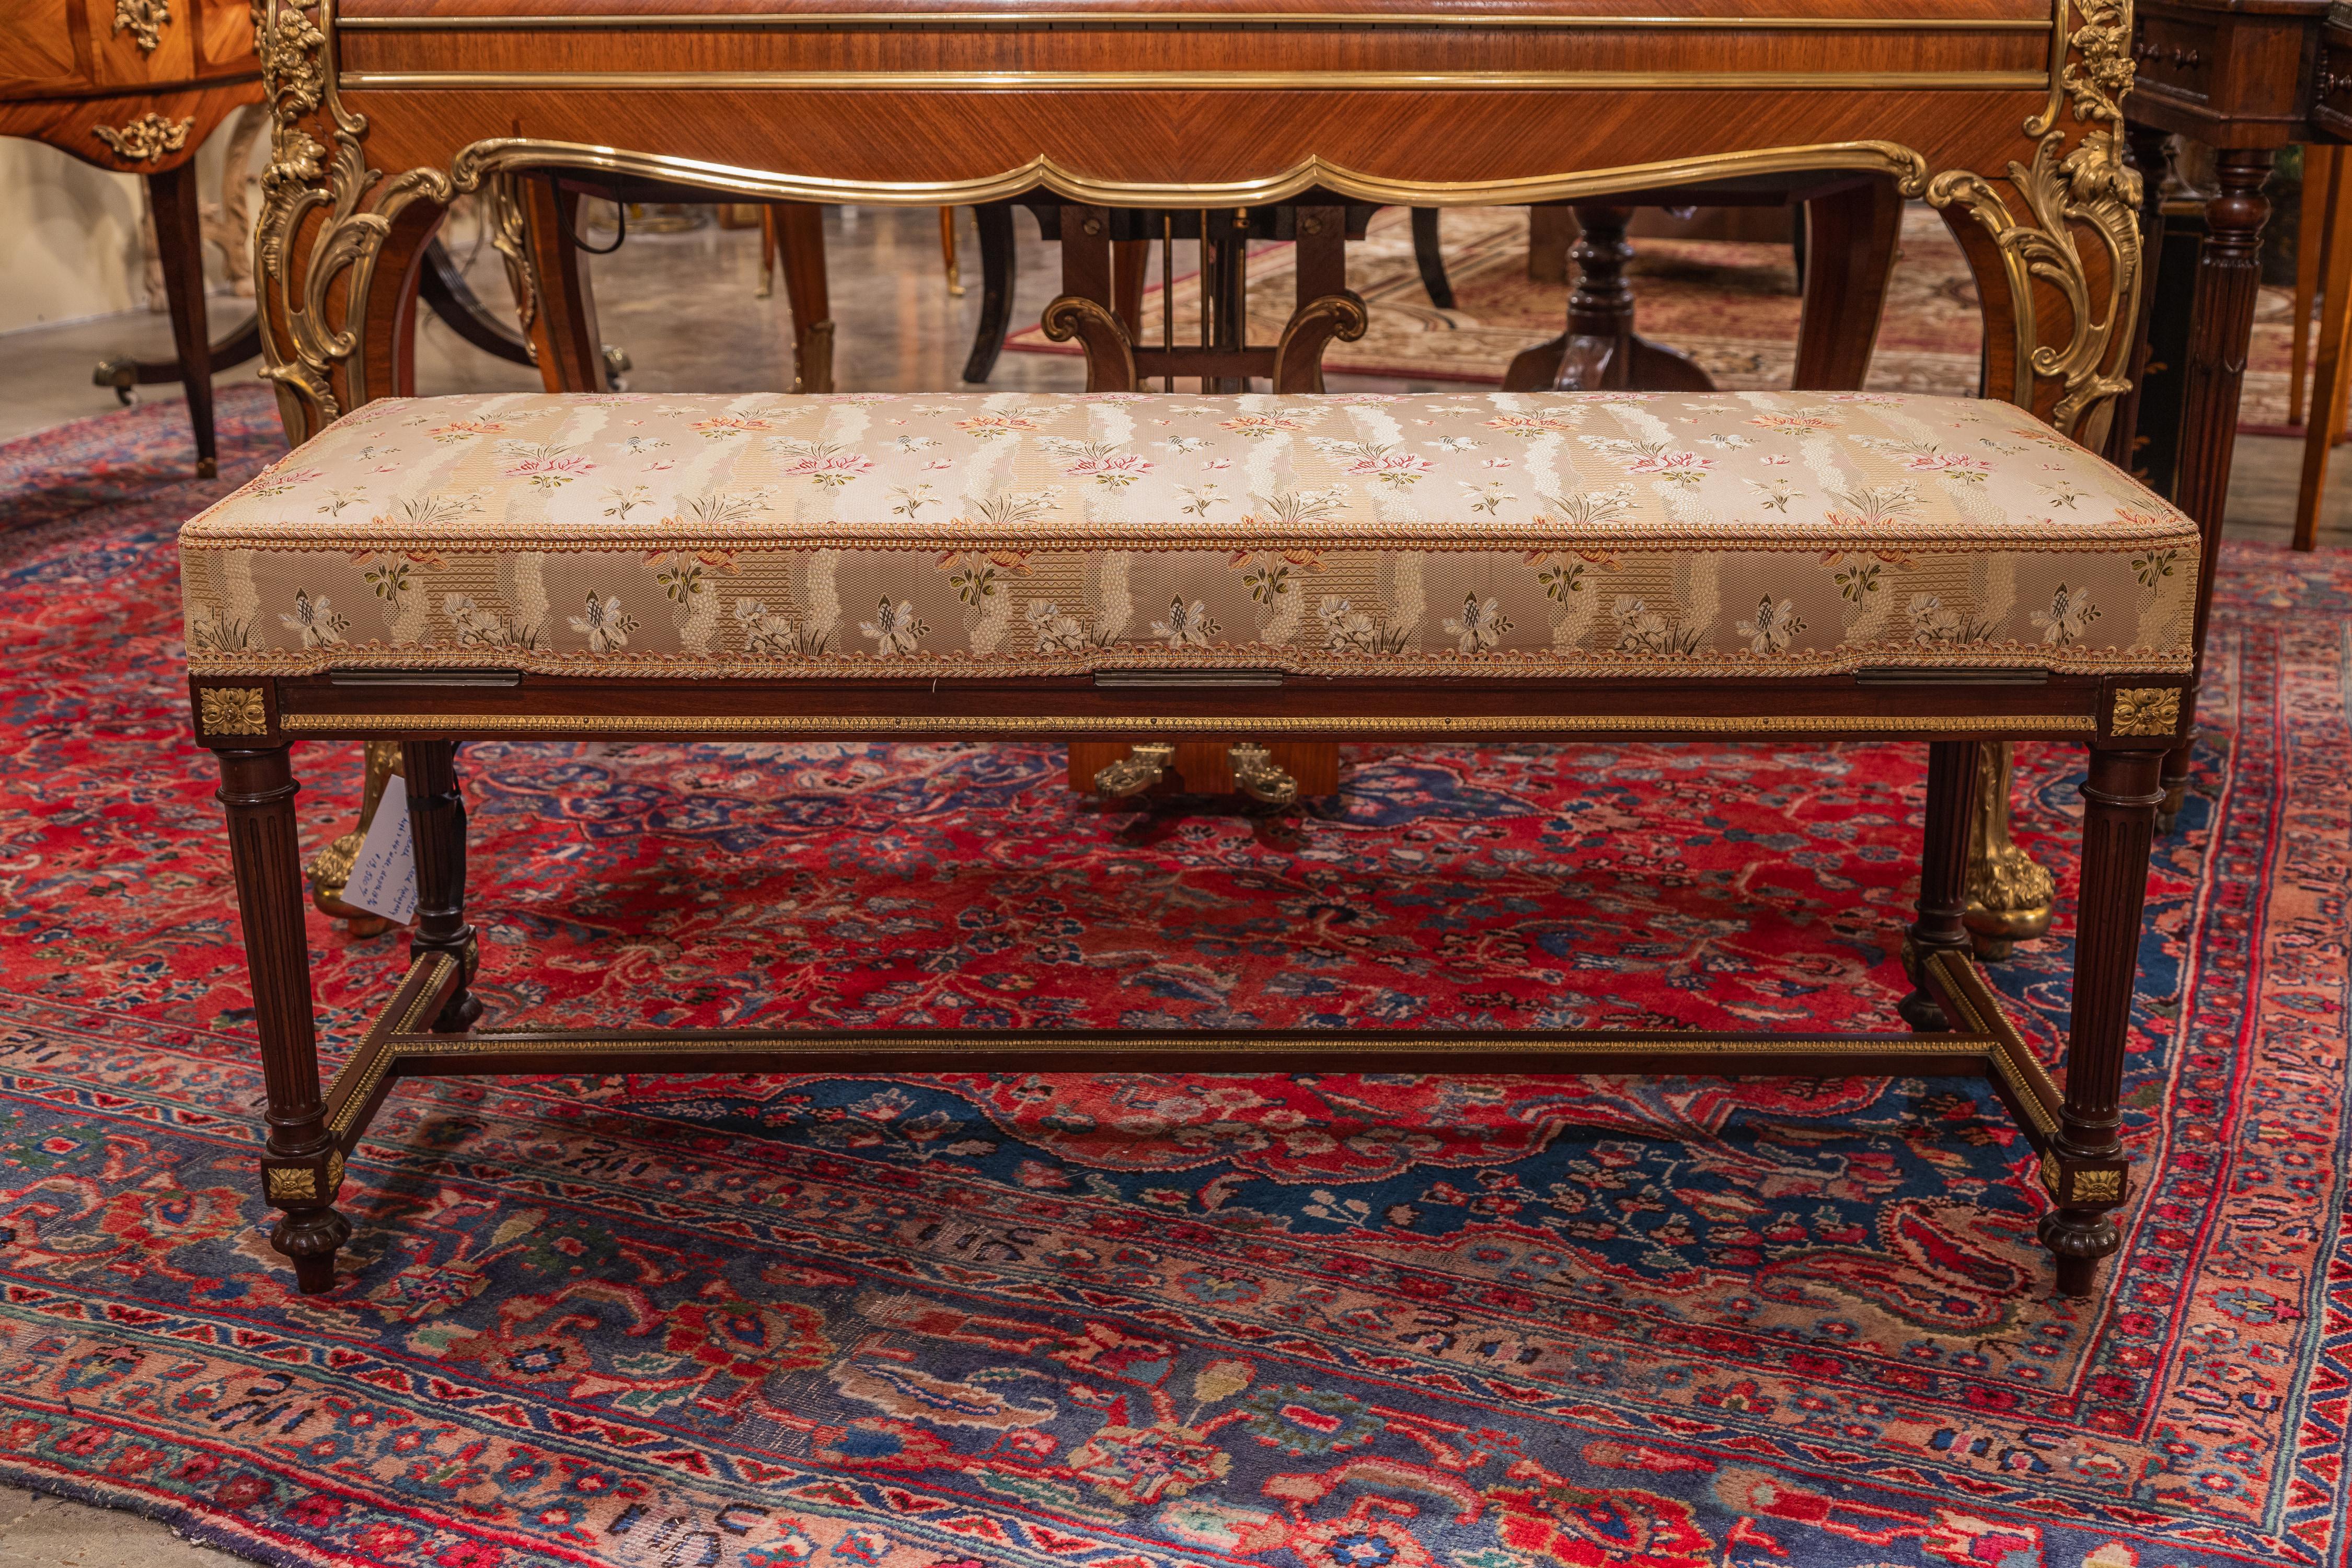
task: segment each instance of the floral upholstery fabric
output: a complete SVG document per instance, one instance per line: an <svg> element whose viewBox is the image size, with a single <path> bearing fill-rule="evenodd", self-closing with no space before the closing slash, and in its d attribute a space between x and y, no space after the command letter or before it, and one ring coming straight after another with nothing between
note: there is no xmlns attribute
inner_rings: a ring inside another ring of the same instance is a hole
<svg viewBox="0 0 2352 1568"><path fill-rule="evenodd" d="M1743 393L1721 395L500 395L378 401L348 416L185 525L181 538L188 656L198 675L442 666L622 676L998 676L1159 667L1273 667L1298 673L1542 676L1815 674L1887 665L2043 668L2070 673L2187 672L2199 551L2193 525L2127 478L2009 405L1921 395Z"/></svg>

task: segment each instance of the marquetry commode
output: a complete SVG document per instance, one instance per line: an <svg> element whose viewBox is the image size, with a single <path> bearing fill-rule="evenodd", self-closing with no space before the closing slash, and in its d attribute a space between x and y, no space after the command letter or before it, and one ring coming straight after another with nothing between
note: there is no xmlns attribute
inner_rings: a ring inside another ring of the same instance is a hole
<svg viewBox="0 0 2352 1568"><path fill-rule="evenodd" d="M196 736L218 754L269 1097L265 1184L303 1289L326 1289L349 1225L332 1207L345 1159L394 1079L423 1073L1134 1068L1987 1075L2040 1154L2059 1289L2087 1293L2127 1186L2116 1111L2160 760L2186 721L2200 540L2188 521L2028 413L2002 403L1853 394L1423 395L716 396L543 395L376 401L343 418L186 525L180 539ZM1439 742L1696 736L1780 741L1915 738L1927 742L1927 821L1903 1034L1822 1037L1552 1033L485 1032L469 986L480 956L464 909L465 829L454 752L468 738L1110 738L1149 748L1202 732L1262 742L1345 738ZM327 1092L320 1093L293 806L292 742L390 738L405 745L420 892L412 967ZM2089 761L2072 1021L2063 1093L2006 1020L1970 956L1960 900L1970 787L1986 742L2077 740Z"/></svg>

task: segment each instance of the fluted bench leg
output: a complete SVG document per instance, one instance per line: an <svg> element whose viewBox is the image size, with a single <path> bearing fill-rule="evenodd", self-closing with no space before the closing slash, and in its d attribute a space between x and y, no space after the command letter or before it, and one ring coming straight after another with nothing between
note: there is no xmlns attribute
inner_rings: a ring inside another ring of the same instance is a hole
<svg viewBox="0 0 2352 1568"><path fill-rule="evenodd" d="M462 1033L481 1017L484 1005L470 991L479 961L477 932L464 915L467 844L466 813L455 770L456 742L411 741L405 744L408 801L418 880L415 926L412 940L412 962L436 952L448 955L460 964L460 982L432 1026L436 1032Z"/></svg>
<svg viewBox="0 0 2352 1568"><path fill-rule="evenodd" d="M1926 821L1916 917L1906 936L1904 961L1915 989L1898 1004L1898 1014L1917 1033L1943 1032L1952 1027L1940 1006L1920 983L1920 963L1939 948L1965 952L1972 944L1965 923L1969 816L1979 763L1980 744L1975 741L1930 743Z"/></svg>
<svg viewBox="0 0 2352 1568"><path fill-rule="evenodd" d="M2110 1215L2126 1196L2127 1169L2120 1139L2119 1092L2132 1008L2150 851L2158 807L2165 797L2158 777L2161 752L2094 750L2083 793L2085 807L2070 1026L2058 1131L2042 1166L2042 1182L2055 1205L2040 1225L2041 1238L2056 1258L2060 1295L2090 1295L2099 1261L2118 1249L2121 1237Z"/></svg>
<svg viewBox="0 0 2352 1568"><path fill-rule="evenodd" d="M299 1289L312 1294L332 1287L336 1257L352 1226L332 1206L342 1172L342 1157L326 1124L318 1063L299 850L293 802L298 790L286 744L272 747L216 752L224 781L216 795L226 808L243 935L253 994L267 1098L264 1189L268 1201L285 1212L271 1234L274 1247L295 1263Z"/></svg>

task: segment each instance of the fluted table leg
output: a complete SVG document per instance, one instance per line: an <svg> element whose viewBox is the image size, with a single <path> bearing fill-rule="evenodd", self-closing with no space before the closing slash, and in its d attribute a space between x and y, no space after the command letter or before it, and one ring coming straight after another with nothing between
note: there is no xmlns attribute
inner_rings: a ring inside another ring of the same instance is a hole
<svg viewBox="0 0 2352 1568"><path fill-rule="evenodd" d="M2263 191L2272 163L2270 151L2231 148L2216 154L2220 193L2206 205L2207 237L2199 257L2175 502L2202 533L2202 563L2193 624L2193 639L2200 677L2243 379L2259 288L2259 239L2270 208ZM2189 689L2192 710L2183 741L2165 760L2163 819L2168 825L2177 815L2185 794L2193 735L2193 687Z"/></svg>
<svg viewBox="0 0 2352 1568"><path fill-rule="evenodd" d="M470 990L479 963L477 931L463 917L466 868L466 812L454 767L456 742L410 740L404 742L413 843L417 871L416 924L411 943L412 960L435 952L446 953L461 964L461 981L432 1026L436 1032L462 1033L480 1018L484 1006Z"/></svg>

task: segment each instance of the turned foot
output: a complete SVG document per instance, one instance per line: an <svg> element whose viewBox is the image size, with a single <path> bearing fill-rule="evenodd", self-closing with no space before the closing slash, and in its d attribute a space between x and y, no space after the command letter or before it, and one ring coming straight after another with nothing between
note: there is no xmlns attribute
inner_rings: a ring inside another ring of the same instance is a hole
<svg viewBox="0 0 2352 1568"><path fill-rule="evenodd" d="M2071 1298L2088 1298L2094 1295L2100 1259L2096 1258L2061 1257L2056 1260L2056 1295Z"/></svg>
<svg viewBox="0 0 2352 1568"><path fill-rule="evenodd" d="M1939 1004L1923 990L1916 989L1898 1002L1896 1008L1899 1016L1913 1032L1920 1034L1951 1032L1951 1026Z"/></svg>
<svg viewBox="0 0 2352 1568"><path fill-rule="evenodd" d="M2040 1238L2055 1258L2057 1294L2069 1298L2093 1295L2100 1261L2120 1249L2120 1233L2105 1211L2061 1208L2045 1215L2039 1225Z"/></svg>
<svg viewBox="0 0 2352 1568"><path fill-rule="evenodd" d="M452 1034L467 1032L485 1012L483 1002L461 984L436 1017L432 1026L434 1033Z"/></svg>
<svg viewBox="0 0 2352 1568"><path fill-rule="evenodd" d="M321 1294L334 1287L336 1256L351 1234L351 1222L331 1207L287 1212L272 1233L272 1245L295 1265L299 1290L304 1295Z"/></svg>
<svg viewBox="0 0 2352 1568"><path fill-rule="evenodd" d="M2165 781L2163 798L2157 809L2156 825L2158 832L2170 833L2175 827L2183 806L2187 791L2187 779L2183 777Z"/></svg>

